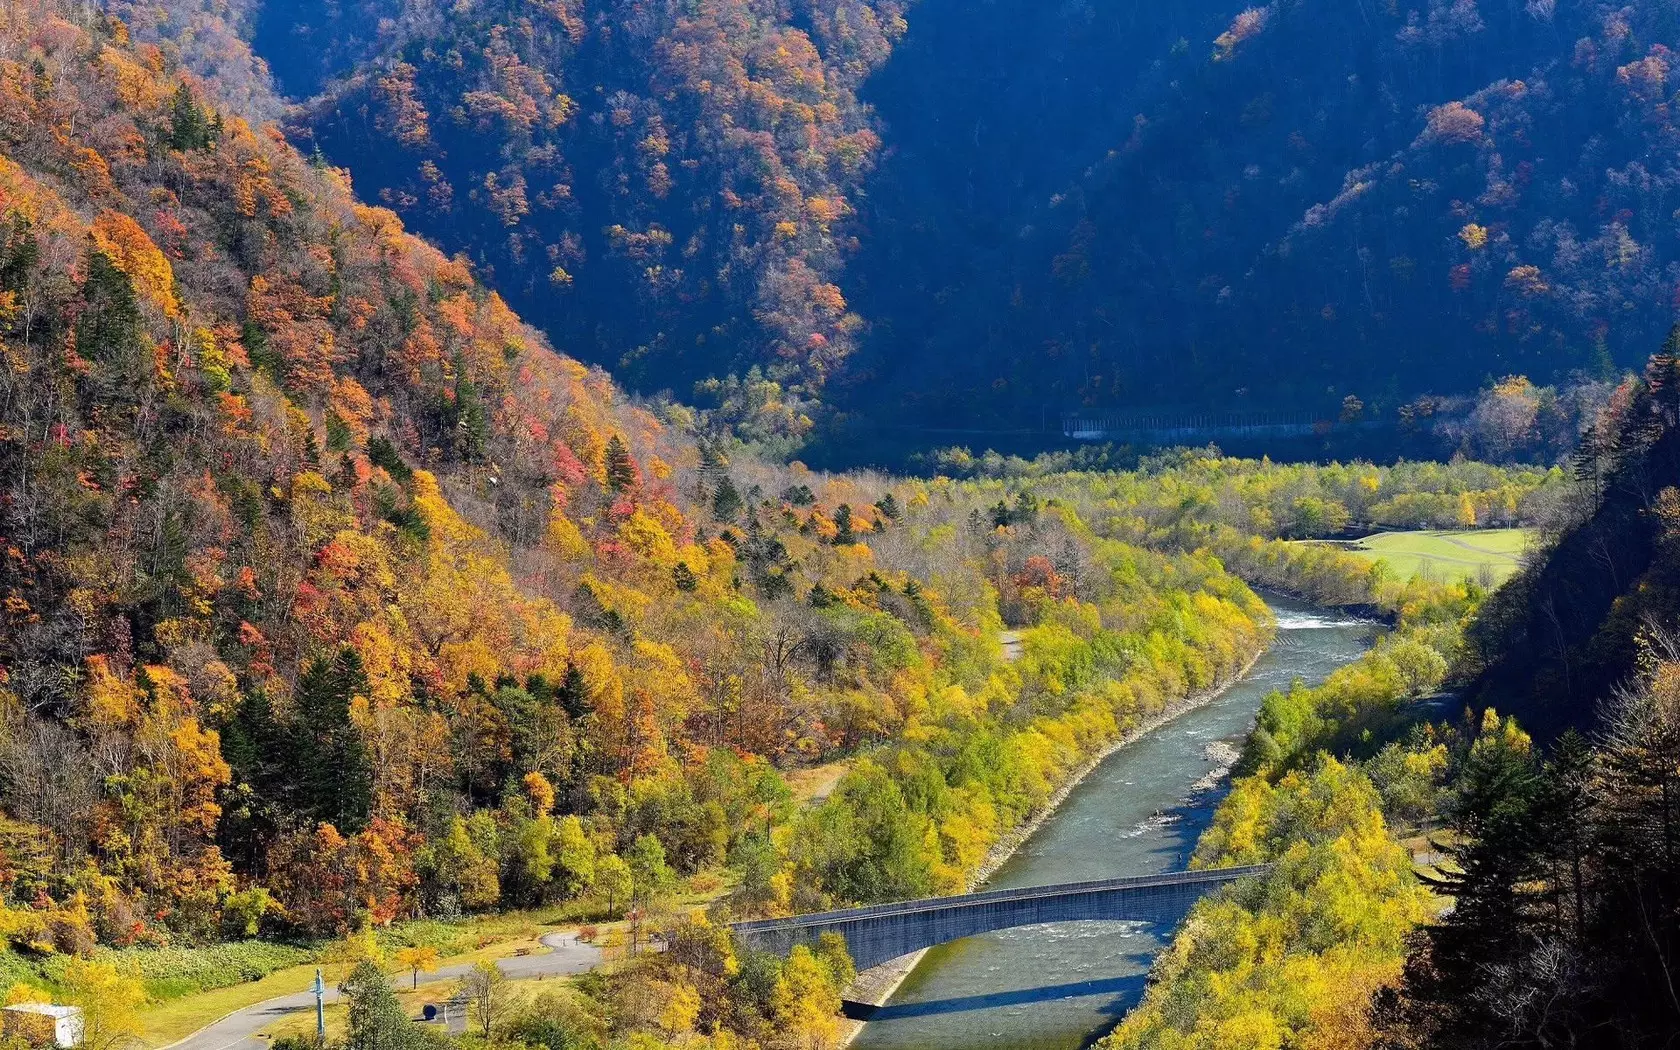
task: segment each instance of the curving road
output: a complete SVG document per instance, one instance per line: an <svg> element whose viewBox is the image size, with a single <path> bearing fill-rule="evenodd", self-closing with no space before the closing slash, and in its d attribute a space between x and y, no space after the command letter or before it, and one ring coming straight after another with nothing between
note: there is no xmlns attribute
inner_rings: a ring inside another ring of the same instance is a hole
<svg viewBox="0 0 1680 1050"><path fill-rule="evenodd" d="M264 1050L268 1042L265 1032L272 1024L291 1014L315 1009L314 993L307 990L270 999L227 1015L163 1050ZM540 937L540 943L551 950L547 954L506 957L497 961L498 967L509 977L515 979L538 979L582 973L592 969L601 959L601 949L579 942L572 933L551 933ZM420 975L419 983L423 986L459 980L470 968L472 964L459 963L440 967L436 972ZM325 998L329 1004L338 1001L337 987L328 987ZM400 989L408 984L409 976L403 973L394 981Z"/></svg>

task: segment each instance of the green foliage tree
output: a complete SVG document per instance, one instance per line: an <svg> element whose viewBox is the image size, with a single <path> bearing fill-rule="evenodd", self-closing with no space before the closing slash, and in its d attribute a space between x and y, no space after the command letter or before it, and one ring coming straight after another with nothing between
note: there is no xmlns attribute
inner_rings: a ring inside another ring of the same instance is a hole
<svg viewBox="0 0 1680 1050"><path fill-rule="evenodd" d="M448 402L447 423L454 433L454 450L461 460L468 463L483 462L488 451L490 432L489 414L479 387L470 377L470 372L463 367L458 366L452 401Z"/></svg>
<svg viewBox="0 0 1680 1050"><path fill-rule="evenodd" d="M644 834L637 838L624 853L623 858L629 869L633 883L632 895L635 903L644 907L648 906L670 890L676 880L667 862L664 846L656 835Z"/></svg>
<svg viewBox="0 0 1680 1050"><path fill-rule="evenodd" d="M171 121L168 140L170 148L182 152L210 149L219 136L219 115L213 118L205 113L186 84L182 83L177 88L171 99L170 107Z"/></svg>
<svg viewBox="0 0 1680 1050"><path fill-rule="evenodd" d="M411 1021L382 969L373 961L364 959L355 966L339 988L347 1003L346 1033L342 1050L429 1050L441 1042L427 1029Z"/></svg>
<svg viewBox="0 0 1680 1050"><path fill-rule="evenodd" d="M928 826L925 818L908 807L901 789L880 765L871 760L860 761L830 799L802 814L793 837L792 859L803 875L834 901L867 903L927 896L933 888L933 860L927 849Z"/></svg>
<svg viewBox="0 0 1680 1050"><path fill-rule="evenodd" d="M595 890L603 898L607 916L619 915L622 908L629 905L636 884L629 866L618 854L607 854L597 861L595 872Z"/></svg>
<svg viewBox="0 0 1680 1050"><path fill-rule="evenodd" d="M124 400L132 397L141 378L141 353L144 339L143 320L133 282L103 251L93 248L88 253L87 275L82 287L83 307L76 320L76 343L79 353L105 366L104 374L111 380L110 392ZM130 384L130 389L122 389L123 384Z"/></svg>
<svg viewBox="0 0 1680 1050"><path fill-rule="evenodd" d="M558 821L554 846L557 865L555 876L567 897L576 897L587 891L596 879L596 851L586 834L579 817L568 815Z"/></svg>
<svg viewBox="0 0 1680 1050"><path fill-rule="evenodd" d="M848 504L841 503L836 509L834 516L834 523L836 527L836 534L833 541L834 545L849 545L857 542L852 510Z"/></svg>
<svg viewBox="0 0 1680 1050"><path fill-rule="evenodd" d="M672 566L672 578L674 586L681 592L692 593L697 590L699 581L692 569L685 562L679 561Z"/></svg>
<svg viewBox="0 0 1680 1050"><path fill-rule="evenodd" d="M353 832L365 825L372 808L372 767L362 736L350 717L351 705L356 696L367 697L369 688L361 657L354 648L345 646L332 657L318 657L309 663L298 683L289 734L291 746L285 758L293 810L307 819L331 823L341 831Z"/></svg>
<svg viewBox="0 0 1680 1050"><path fill-rule="evenodd" d="M568 665L559 688L555 694L555 699L570 718L577 720L588 714L590 710L589 692L581 669L574 663Z"/></svg>
<svg viewBox="0 0 1680 1050"><path fill-rule="evenodd" d="M712 514L718 521L729 522L736 521L745 507L741 494L728 474L722 474L719 479L712 500Z"/></svg>

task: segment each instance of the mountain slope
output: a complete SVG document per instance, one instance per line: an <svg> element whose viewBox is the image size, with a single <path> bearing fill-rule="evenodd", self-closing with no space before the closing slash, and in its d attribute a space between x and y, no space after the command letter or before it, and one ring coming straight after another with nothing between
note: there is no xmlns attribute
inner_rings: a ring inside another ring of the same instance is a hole
<svg viewBox="0 0 1680 1050"><path fill-rule="evenodd" d="M994 413L1032 420L1042 407L1192 404L1327 407L1349 392L1388 414L1420 391L1459 392L1513 371L1550 379L1638 362L1672 319L1676 252L1666 203L1672 178L1666 78L1674 27L1658 7L1566 4L1352 7L1308 1L1224 12L1223 33L1188 36L1108 94L1116 109L1090 107L1078 114L1107 132L1102 150L1030 208L1001 195L1018 234L1002 252L994 235L975 245L908 224L928 198L895 199L856 271L870 273L873 252L909 268L853 297L863 315L891 325L894 340L866 344L855 368L890 375L899 399L950 420ZM901 98L933 76L931 62L920 82L888 65ZM953 166L985 159L952 134ZM1024 125L1040 98L1028 93L1008 115ZM1059 139L1032 143L1072 167ZM903 55L915 53L918 11ZM939 251L915 251L913 238L938 244ZM974 251L993 265L967 268Z"/></svg>
<svg viewBox="0 0 1680 1050"><path fill-rule="evenodd" d="M321 88L299 117L298 136L346 164L426 233L469 252L487 276L563 344L609 366L640 389L690 396L697 381L761 367L787 392L788 402L736 413L759 438L797 437L809 424L802 409L852 349L859 325L834 282L850 249L854 198L880 146L874 123L856 95L861 80L883 61L904 25L898 0L832 0L794 5L726 0L696 4L484 4L442 12L429 4L385 0L335 8L277 3L263 13L268 54L319 54L318 66L293 57L280 67L293 91ZM303 39L323 41L319 50L293 47Z"/></svg>
<svg viewBox="0 0 1680 1050"><path fill-rule="evenodd" d="M293 93L312 96L296 123L300 142L317 144L428 233L469 252L498 287L570 349L616 368L637 389L689 395L695 383L752 437L796 441L823 402L876 425L1033 425L1077 407L1301 408L1329 413L1351 392L1380 420L1420 393L1463 393L1511 372L1550 382L1637 363L1673 317L1680 248L1673 242L1668 67L1677 29L1657 5L1435 3L1367 8L1304 0L1247 9L1207 1L1169 9L1019 4L749 3L436 7L391 0L342 8L276 1L263 8L257 42Z"/></svg>

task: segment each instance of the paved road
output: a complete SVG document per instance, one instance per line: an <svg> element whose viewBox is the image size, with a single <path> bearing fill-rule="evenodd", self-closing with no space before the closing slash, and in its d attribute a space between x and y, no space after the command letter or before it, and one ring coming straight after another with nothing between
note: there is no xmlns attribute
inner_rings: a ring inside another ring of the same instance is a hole
<svg viewBox="0 0 1680 1050"><path fill-rule="evenodd" d="M314 1009L314 994L308 990L268 1000L232 1013L165 1049L170 1050L263 1050L267 1045L266 1031L276 1022L291 1014ZM601 949L578 942L572 933L552 933L540 937L541 943L551 950L546 954L508 957L497 961L499 968L512 979L535 979L581 973L591 969L600 962ZM441 967L433 973L420 975L420 986L449 983L457 980L469 970L471 964L459 963ZM337 988L329 986L325 998L329 1004L338 1001ZM411 978L406 974L394 979L399 988L407 986ZM439 988L439 1001L447 997L447 989Z"/></svg>

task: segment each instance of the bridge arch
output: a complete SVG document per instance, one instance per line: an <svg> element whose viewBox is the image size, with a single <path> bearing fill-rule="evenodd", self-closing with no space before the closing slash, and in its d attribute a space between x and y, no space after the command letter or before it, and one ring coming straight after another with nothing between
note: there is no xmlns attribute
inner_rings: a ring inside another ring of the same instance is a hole
<svg viewBox="0 0 1680 1050"><path fill-rule="evenodd" d="M933 945L1000 929L1041 923L1088 920L1174 922L1195 899L1221 885L1267 871L1267 866L1247 866L993 891L810 914L786 919L759 920L734 923L731 928L739 941L750 947L786 955L797 944L814 944L825 932L839 933L844 939L859 971Z"/></svg>

